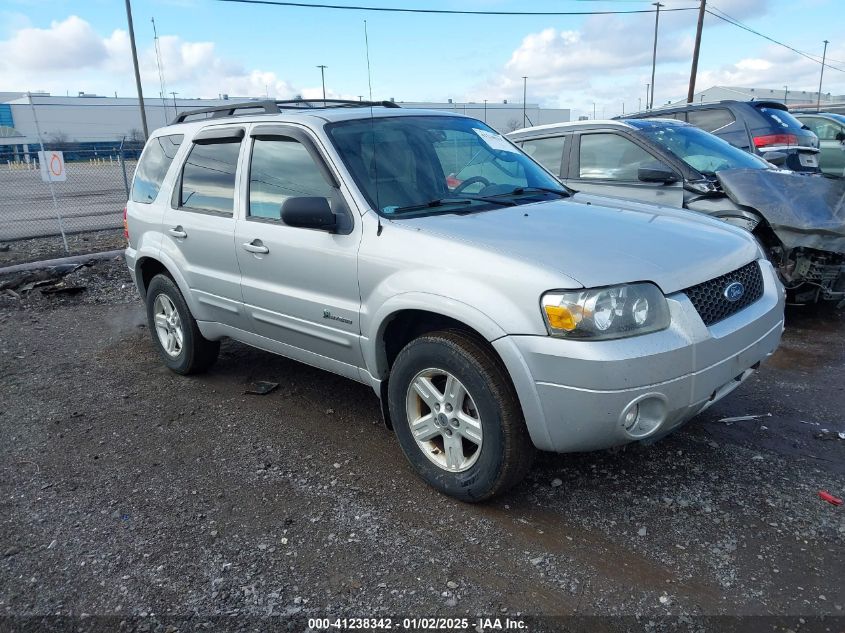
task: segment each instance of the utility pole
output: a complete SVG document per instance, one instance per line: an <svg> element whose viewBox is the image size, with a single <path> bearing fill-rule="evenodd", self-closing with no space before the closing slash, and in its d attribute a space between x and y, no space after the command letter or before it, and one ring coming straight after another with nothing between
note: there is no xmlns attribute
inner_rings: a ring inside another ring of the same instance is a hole
<svg viewBox="0 0 845 633"><path fill-rule="evenodd" d="M785 90L784 95L784 105L788 104L787 103L788 93L788 87L786 84L784 87Z"/></svg>
<svg viewBox="0 0 845 633"><path fill-rule="evenodd" d="M178 116L178 110L176 102L176 96L179 92L170 92L173 98L173 102L174 110Z"/></svg>
<svg viewBox="0 0 845 633"><path fill-rule="evenodd" d="M321 71L322 89L323 99L324 103L326 100L325 77L325 76L324 72L327 67L326 65L319 65L317 66Z"/></svg>
<svg viewBox="0 0 845 633"><path fill-rule="evenodd" d="M706 4L706 0L701 0L698 17L697 26L689 85L687 99L687 103L693 104L700 49L703 26Z"/></svg>
<svg viewBox="0 0 845 633"><path fill-rule="evenodd" d="M526 127L527 116L526 111L527 86L527 76L523 76L524 83L523 98L523 127Z"/></svg>
<svg viewBox="0 0 845 633"><path fill-rule="evenodd" d="M486 124L487 120L487 104L488 100L486 99L484 99L484 121Z"/></svg>
<svg viewBox="0 0 845 633"><path fill-rule="evenodd" d="M650 92L650 88L651 84L647 83L646 86L646 110L651 109L649 108Z"/></svg>
<svg viewBox="0 0 845 633"><path fill-rule="evenodd" d="M592 102L593 108L593 120L596 120L596 103L594 102Z"/></svg>
<svg viewBox="0 0 845 633"><path fill-rule="evenodd" d="M829 42L828 40L824 40L824 48L820 78L818 94L817 103L817 112L821 111L820 110L820 103L821 97L823 76L824 72L824 68L826 60L826 49Z"/></svg>
<svg viewBox="0 0 845 633"><path fill-rule="evenodd" d="M145 141L149 135L144 102L138 62L137 50L135 42L134 29L131 10L130 0L125 0L125 5L127 16L129 35L133 60L134 70L143 132Z"/></svg>
<svg viewBox="0 0 845 633"><path fill-rule="evenodd" d="M652 5L656 6L655 27L654 35L653 54L652 72L651 79L651 97L649 103L649 109L653 108L655 75L657 42L660 8L664 5L659 2L656 2Z"/></svg>

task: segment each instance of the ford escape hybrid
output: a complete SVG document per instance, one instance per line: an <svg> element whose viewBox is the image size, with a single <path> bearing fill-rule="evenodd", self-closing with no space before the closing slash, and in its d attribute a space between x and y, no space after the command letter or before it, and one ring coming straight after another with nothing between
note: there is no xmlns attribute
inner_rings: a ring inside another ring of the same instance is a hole
<svg viewBox="0 0 845 633"><path fill-rule="evenodd" d="M741 229L695 213L605 197L579 204L552 176L509 141L478 120L449 113L400 109L389 103L268 101L184 113L149 139L136 172L127 211L127 264L146 303L151 336L165 364L180 375L201 372L213 363L225 336L371 385L381 400L383 415L416 473L438 490L467 501L483 500L514 486L529 469L534 451L588 451L665 435L739 386L778 345L783 327L783 288L754 238Z"/></svg>

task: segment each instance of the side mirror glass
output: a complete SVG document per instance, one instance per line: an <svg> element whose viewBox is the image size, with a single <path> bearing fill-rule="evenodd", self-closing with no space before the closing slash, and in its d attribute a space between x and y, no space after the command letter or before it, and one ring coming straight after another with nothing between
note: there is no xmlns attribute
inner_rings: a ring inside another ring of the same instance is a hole
<svg viewBox="0 0 845 633"><path fill-rule="evenodd" d="M678 178L677 174L666 164L659 162L654 162L638 168L638 180L644 182L669 183L676 182Z"/></svg>
<svg viewBox="0 0 845 633"><path fill-rule="evenodd" d="M281 219L289 226L329 231L334 232L337 227L337 219L331 208L327 199L323 197L293 197L285 200L281 208Z"/></svg>

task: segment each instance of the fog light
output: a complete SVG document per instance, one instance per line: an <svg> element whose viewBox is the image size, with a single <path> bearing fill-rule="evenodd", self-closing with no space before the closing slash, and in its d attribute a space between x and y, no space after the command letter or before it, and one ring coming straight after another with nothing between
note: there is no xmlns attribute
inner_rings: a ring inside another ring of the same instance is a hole
<svg viewBox="0 0 845 633"><path fill-rule="evenodd" d="M639 414L639 405L635 404L626 413L624 417L624 428L629 431L635 426L638 420Z"/></svg>

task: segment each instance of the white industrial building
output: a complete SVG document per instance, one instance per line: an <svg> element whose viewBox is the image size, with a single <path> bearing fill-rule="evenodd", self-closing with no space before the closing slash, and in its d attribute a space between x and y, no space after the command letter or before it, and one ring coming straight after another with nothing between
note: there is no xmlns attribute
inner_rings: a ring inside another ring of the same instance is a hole
<svg viewBox="0 0 845 633"><path fill-rule="evenodd" d="M122 142L138 143L143 140L142 126L137 98L118 98L81 94L75 97L50 95L45 93L18 93L0 92L0 150L3 160L12 160L38 149L39 138L36 129L36 118L44 146L67 147L70 143L75 149L106 152L115 150ZM484 120L492 127L504 132L530 125L569 121L569 109L545 109L536 104L482 103L450 103L398 102L402 107L447 110ZM150 131L168 124L180 112L188 110L250 100L250 98L174 99L145 98L145 111Z"/></svg>
<svg viewBox="0 0 845 633"><path fill-rule="evenodd" d="M790 107L810 106L815 107L817 103L819 95L818 91L794 90L785 85L779 88L742 87L726 86L713 86L694 94L694 103L701 103L716 102L724 100L734 100L745 101L756 100L775 101L786 104ZM845 95L836 95L822 92L820 105L823 111L825 104L840 104L845 102ZM686 104L686 97L671 104Z"/></svg>

